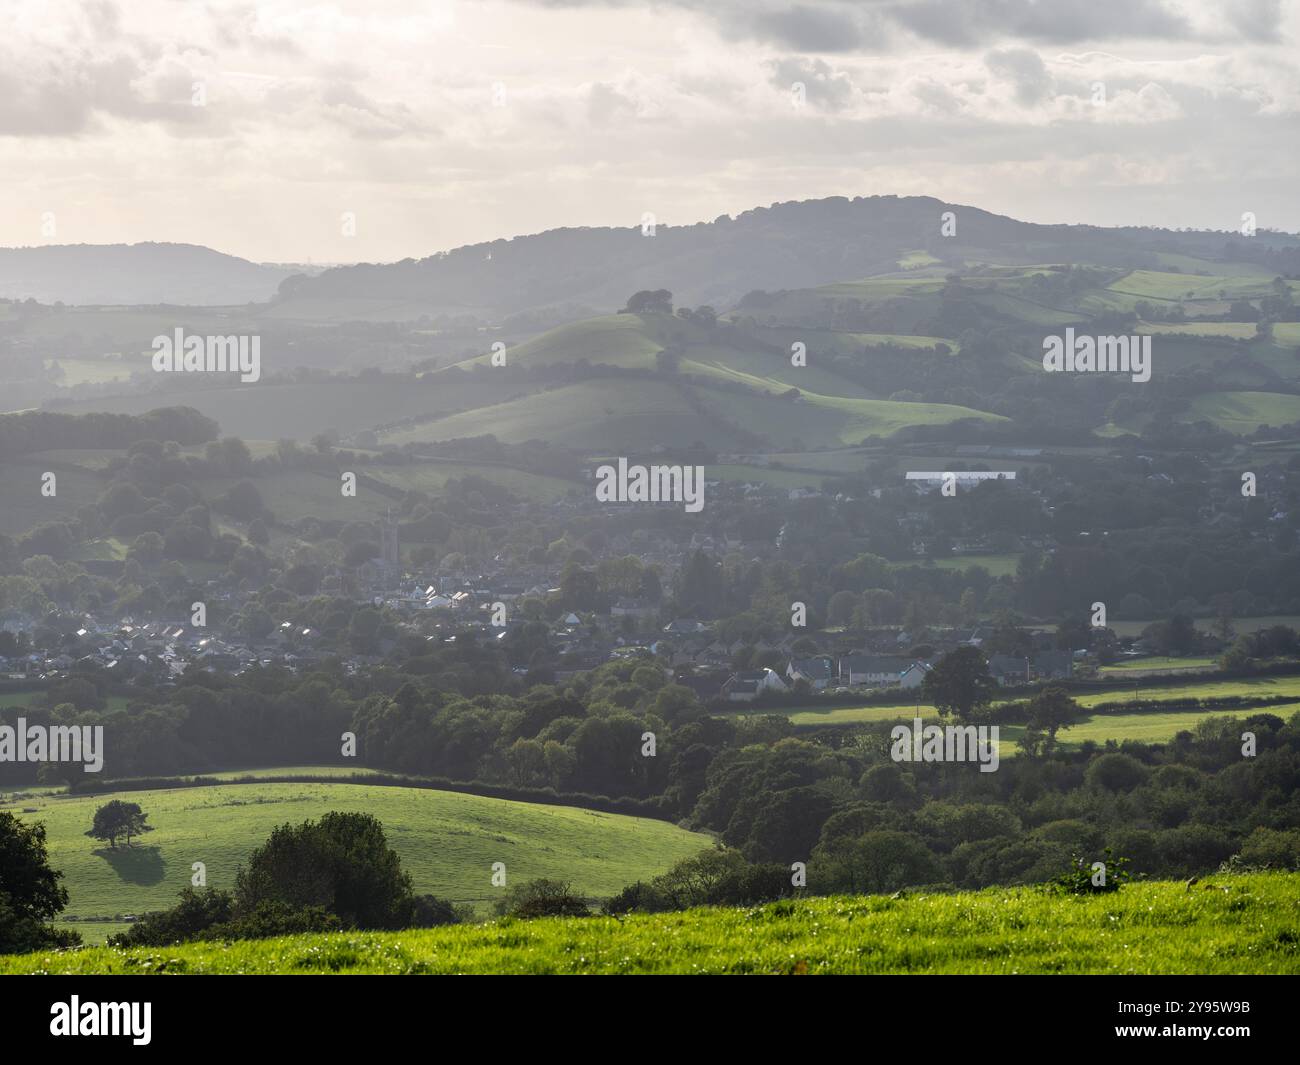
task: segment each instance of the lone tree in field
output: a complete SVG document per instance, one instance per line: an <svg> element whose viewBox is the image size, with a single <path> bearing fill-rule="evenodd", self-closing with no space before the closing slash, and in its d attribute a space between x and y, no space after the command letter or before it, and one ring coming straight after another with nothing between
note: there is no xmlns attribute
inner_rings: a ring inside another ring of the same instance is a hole
<svg viewBox="0 0 1300 1065"><path fill-rule="evenodd" d="M921 690L924 697L934 704L941 716L953 715L963 723L974 723L981 719L988 708L997 689L997 684L990 674L983 654L977 647L963 645L944 655L924 679Z"/></svg>
<svg viewBox="0 0 1300 1065"><path fill-rule="evenodd" d="M96 810L92 827L86 834L95 839L110 842L110 846L115 850L117 837L125 836L128 848L131 838L153 830L146 822L147 816L141 809L139 805L118 800L113 800Z"/></svg>
<svg viewBox="0 0 1300 1065"><path fill-rule="evenodd" d="M672 293L664 289L658 290L641 290L632 295L622 313L635 314L662 313L671 315L673 311Z"/></svg>
<svg viewBox="0 0 1300 1065"><path fill-rule="evenodd" d="M1052 686L1036 694L1028 703L1028 717L1026 731L1020 742L1021 747L1032 755L1046 756L1055 748L1059 729L1069 728L1082 713L1082 709L1066 690L1058 686Z"/></svg>

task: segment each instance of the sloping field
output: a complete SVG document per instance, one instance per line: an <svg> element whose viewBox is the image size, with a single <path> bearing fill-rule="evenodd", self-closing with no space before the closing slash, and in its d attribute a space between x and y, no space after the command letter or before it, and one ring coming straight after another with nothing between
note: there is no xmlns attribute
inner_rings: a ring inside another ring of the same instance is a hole
<svg viewBox="0 0 1300 1065"><path fill-rule="evenodd" d="M192 862L204 862L209 886L232 888L237 867L279 824L314 819L329 811L370 813L378 818L419 891L487 908L498 890L491 886L492 862L506 862L508 884L541 876L569 880L585 895L606 896L639 879L648 879L710 844L709 838L658 820L425 789L326 783L289 784L255 783L72 797L35 796L0 808L46 824L51 867L64 871L70 898L67 914L81 919L140 913L172 906L179 891L190 884ZM139 804L157 830L116 851L86 837L95 809L113 797ZM84 937L95 934L95 924L78 923Z"/></svg>
<svg viewBox="0 0 1300 1065"><path fill-rule="evenodd" d="M1258 298L1271 292L1271 278L1260 275L1231 276L1223 275L1204 276L1167 272L1135 270L1109 285L1111 290L1151 300L1176 301L1181 298L1194 301L1248 298ZM1295 282L1290 282L1293 288L1300 288Z"/></svg>
<svg viewBox="0 0 1300 1065"><path fill-rule="evenodd" d="M1300 396L1280 393L1247 391L1233 392L1229 391L1199 395L1192 399L1189 411L1179 420L1190 421L1207 420L1227 431L1240 435L1252 434L1262 425L1280 426L1300 421Z"/></svg>
<svg viewBox="0 0 1300 1065"><path fill-rule="evenodd" d="M596 378L385 433L384 442L396 444L489 434L511 444L539 438L561 447L588 450L625 448L647 450L670 440L690 443L699 440L711 446L734 446L734 438L724 427L699 414L673 385L661 380Z"/></svg>
<svg viewBox="0 0 1300 1065"><path fill-rule="evenodd" d="M441 376L436 383L425 377L418 386L408 378L392 376L375 380L347 380L285 384L264 381L220 388L210 387L86 400L59 407L62 412L77 414L93 411L138 414L164 407L191 406L219 423L222 434L258 440L294 439L304 442L326 429L334 429L346 435L406 418L469 408L491 399L500 383L495 380L480 381ZM263 367L266 373L268 360L264 352Z"/></svg>

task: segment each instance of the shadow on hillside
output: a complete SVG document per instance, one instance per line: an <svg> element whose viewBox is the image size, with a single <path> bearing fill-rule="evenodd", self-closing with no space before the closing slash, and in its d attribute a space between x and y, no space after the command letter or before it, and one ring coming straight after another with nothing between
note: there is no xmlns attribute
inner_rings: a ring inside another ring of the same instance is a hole
<svg viewBox="0 0 1300 1065"><path fill-rule="evenodd" d="M137 846L127 847L123 846L116 848L99 848L93 852L106 860L122 880L139 885L152 885L162 881L165 873L165 864L162 858L160 848L153 846L145 847Z"/></svg>

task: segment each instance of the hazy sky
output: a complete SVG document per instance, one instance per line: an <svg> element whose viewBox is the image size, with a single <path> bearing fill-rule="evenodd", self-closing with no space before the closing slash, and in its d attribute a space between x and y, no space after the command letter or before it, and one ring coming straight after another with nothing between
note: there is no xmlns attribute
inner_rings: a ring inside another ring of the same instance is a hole
<svg viewBox="0 0 1300 1065"><path fill-rule="evenodd" d="M1031 220L1233 228L1252 210L1260 226L1300 231L1300 0L801 0L473 0L205 3L200 0L0 0L0 245L161 240L199 243L261 261L390 261L481 240L569 225L637 225L646 211L663 224L689 223L777 201L833 195L926 194ZM355 213L356 236L343 236L343 212Z"/></svg>

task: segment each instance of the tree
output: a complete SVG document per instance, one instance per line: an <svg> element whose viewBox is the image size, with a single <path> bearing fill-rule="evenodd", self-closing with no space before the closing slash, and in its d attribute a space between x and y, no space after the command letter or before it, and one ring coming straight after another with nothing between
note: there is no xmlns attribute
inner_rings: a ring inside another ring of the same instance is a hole
<svg viewBox="0 0 1300 1065"><path fill-rule="evenodd" d="M1050 754L1056 743L1057 732L1063 728L1069 728L1082 712L1080 705L1060 686L1052 686L1038 693L1030 700L1028 708L1028 729L1026 733L1026 740L1033 736L1035 740L1025 744L1027 748L1034 746L1038 749L1032 753Z"/></svg>
<svg viewBox="0 0 1300 1065"><path fill-rule="evenodd" d="M920 837L910 833L884 830L867 832L856 840L846 841L835 847L820 847L813 853L813 862L819 881L832 885L834 890L844 890L855 893L888 893L908 887L937 882L943 878L942 866Z"/></svg>
<svg viewBox="0 0 1300 1065"><path fill-rule="evenodd" d="M81 941L76 933L56 930L48 923L67 905L68 892L59 882L64 874L49 867L43 823L27 824L11 813L0 811L0 953L21 953L53 946L74 946Z"/></svg>
<svg viewBox="0 0 1300 1065"><path fill-rule="evenodd" d="M392 929L407 927L414 906L410 876L402 870L398 854L388 845L382 824L370 814L328 812L317 821L276 827L265 844L255 850L236 876L236 915L254 915L263 904L280 904L295 911L317 907L336 916L345 928Z"/></svg>
<svg viewBox="0 0 1300 1065"><path fill-rule="evenodd" d="M980 650L972 646L961 646L943 656L925 678L922 685L922 695L936 707L942 717L951 714L963 722L974 723L986 712L997 689L996 682L989 673L986 660Z"/></svg>
<svg viewBox="0 0 1300 1065"><path fill-rule="evenodd" d="M110 842L111 848L116 849L116 839L124 834L128 848L132 836L141 835L154 829L146 823L146 816L138 804L117 800L112 800L96 810L92 826L85 834L95 839Z"/></svg>
<svg viewBox="0 0 1300 1065"><path fill-rule="evenodd" d="M673 311L672 293L664 289L658 290L642 290L637 292L630 297L622 313L637 314L663 313L671 315Z"/></svg>
<svg viewBox="0 0 1300 1065"><path fill-rule="evenodd" d="M240 519L251 520L258 518L264 513L265 507L260 493L254 484L246 480L239 482L217 499L217 508Z"/></svg>

